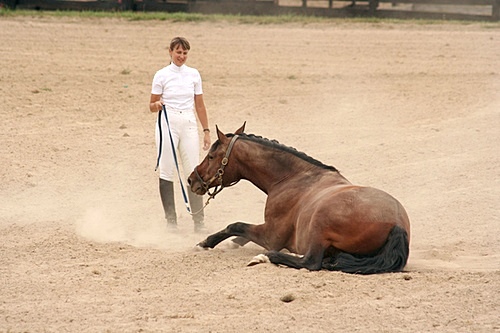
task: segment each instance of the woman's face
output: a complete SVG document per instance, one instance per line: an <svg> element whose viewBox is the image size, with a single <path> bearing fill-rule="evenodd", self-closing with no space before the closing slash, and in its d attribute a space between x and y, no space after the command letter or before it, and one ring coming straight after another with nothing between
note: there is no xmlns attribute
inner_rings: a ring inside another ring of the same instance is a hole
<svg viewBox="0 0 500 333"><path fill-rule="evenodd" d="M189 50L186 50L179 45L177 45L173 51L169 49L170 56L172 60L172 61L175 65L180 67L181 66L186 62L188 55Z"/></svg>

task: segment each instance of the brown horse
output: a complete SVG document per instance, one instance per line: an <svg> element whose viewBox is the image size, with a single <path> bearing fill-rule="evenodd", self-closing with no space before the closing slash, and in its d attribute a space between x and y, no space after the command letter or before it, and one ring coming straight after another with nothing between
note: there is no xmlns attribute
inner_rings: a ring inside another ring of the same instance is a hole
<svg viewBox="0 0 500 333"><path fill-rule="evenodd" d="M198 245L203 248L212 248L230 236L238 236L233 240L241 245L251 241L268 250L266 254L255 257L248 265L265 262L312 270L325 269L350 273L367 274L401 271L406 264L409 254L410 222L404 208L396 199L384 192L375 188L353 185L332 166L328 166L294 149L274 141L243 133L245 124L233 134L224 135L217 127L218 139L212 146L204 160L190 175L188 181L192 191L200 195L208 193L212 199L223 188L234 184L243 178L249 181L268 195L265 210L265 224L256 225L240 222L230 224L223 230L209 236ZM289 252L278 252L286 248ZM209 188L214 188L211 194Z"/></svg>

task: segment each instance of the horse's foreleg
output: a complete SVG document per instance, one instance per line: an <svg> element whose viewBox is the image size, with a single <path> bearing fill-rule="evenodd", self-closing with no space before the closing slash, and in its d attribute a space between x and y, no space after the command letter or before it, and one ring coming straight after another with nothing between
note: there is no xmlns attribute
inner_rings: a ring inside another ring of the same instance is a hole
<svg viewBox="0 0 500 333"><path fill-rule="evenodd" d="M239 236L235 238L231 241L241 247L245 245L249 242L250 242L249 240L243 237Z"/></svg>
<svg viewBox="0 0 500 333"><path fill-rule="evenodd" d="M216 233L209 236L203 241L197 245L203 248L213 248L221 242L228 238L232 236L238 236L244 238L244 240L240 240L243 245L249 241L244 242L247 238L247 230L253 225L246 223L241 222L237 222L227 226L226 228ZM237 241L237 245L241 243Z"/></svg>

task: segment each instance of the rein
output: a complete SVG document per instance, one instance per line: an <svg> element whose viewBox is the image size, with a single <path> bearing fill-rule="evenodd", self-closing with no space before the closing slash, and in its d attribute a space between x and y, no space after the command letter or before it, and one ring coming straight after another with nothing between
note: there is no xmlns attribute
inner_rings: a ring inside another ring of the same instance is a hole
<svg viewBox="0 0 500 333"><path fill-rule="evenodd" d="M223 177L225 168L228 163L228 159L235 143L239 136L238 135L234 135L231 140L229 144L228 148L223 159L222 159L220 168L216 172L212 178L207 182L205 182L198 172L196 167L194 170L194 172L198 179L201 183L204 189L209 196L209 197L205 205L206 207L211 199L214 199L217 194L222 191L223 187L229 187L235 185L238 181L232 183L226 186L223 185ZM218 180L220 185L216 185L211 194L208 187L216 180Z"/></svg>

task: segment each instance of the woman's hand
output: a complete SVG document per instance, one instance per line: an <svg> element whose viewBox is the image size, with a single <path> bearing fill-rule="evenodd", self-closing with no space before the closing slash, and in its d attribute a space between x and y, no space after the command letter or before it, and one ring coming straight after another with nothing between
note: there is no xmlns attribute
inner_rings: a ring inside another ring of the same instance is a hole
<svg viewBox="0 0 500 333"><path fill-rule="evenodd" d="M161 100L154 102L153 110L157 110L155 111L151 111L154 112L158 112L162 110L163 106L163 101Z"/></svg>
<svg viewBox="0 0 500 333"><path fill-rule="evenodd" d="M209 149L211 145L210 132L208 131L204 131L204 136L203 141L204 143L203 148L205 151Z"/></svg>

